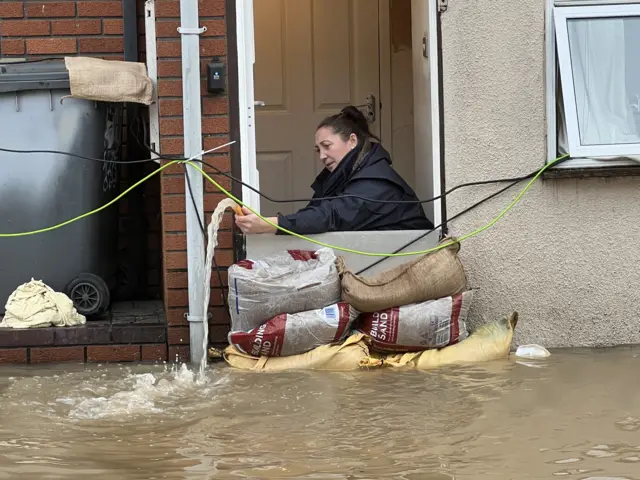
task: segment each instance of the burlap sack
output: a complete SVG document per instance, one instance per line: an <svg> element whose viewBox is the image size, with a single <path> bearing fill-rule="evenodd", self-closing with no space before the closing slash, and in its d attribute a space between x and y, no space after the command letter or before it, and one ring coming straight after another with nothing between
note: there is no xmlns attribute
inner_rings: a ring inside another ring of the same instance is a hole
<svg viewBox="0 0 640 480"><path fill-rule="evenodd" d="M361 362L370 357L370 352L363 334L358 333L350 336L341 344L324 345L303 354L284 357L255 357L242 353L233 346L229 346L224 350L223 359L232 367L239 369L259 372L274 371L301 370L344 371L359 370Z"/></svg>
<svg viewBox="0 0 640 480"><path fill-rule="evenodd" d="M412 368L422 370L429 370L454 365L475 364L497 360L508 359L515 328L518 321L518 312L513 312L509 316L497 321L481 326L462 342L437 350L428 350L420 352L400 354L394 354L386 356L373 356L361 362L361 366L380 366L400 368Z"/></svg>
<svg viewBox="0 0 640 480"><path fill-rule="evenodd" d="M146 66L142 63L118 61L109 61L96 58L80 57L65 57L65 66L69 72L70 80L71 97L97 101L112 102L139 103L149 106L152 102L153 87L151 79L147 75Z"/></svg>
<svg viewBox="0 0 640 480"><path fill-rule="evenodd" d="M437 299L454 295L466 291L467 281L462 264L458 258L459 242L431 253L368 278L357 276L353 272L342 269L341 273L342 299L363 313L371 313L395 307ZM444 238L439 245L455 242L452 238Z"/></svg>

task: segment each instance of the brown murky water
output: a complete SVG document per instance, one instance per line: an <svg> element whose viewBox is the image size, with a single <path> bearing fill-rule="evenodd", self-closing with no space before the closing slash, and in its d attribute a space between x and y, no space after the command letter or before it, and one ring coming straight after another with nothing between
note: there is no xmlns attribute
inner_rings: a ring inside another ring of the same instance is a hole
<svg viewBox="0 0 640 480"><path fill-rule="evenodd" d="M245 374L219 365L211 366L205 382L196 382L188 371L171 371L171 367L71 366L43 368L0 368L0 479L163 479L427 479L640 479L640 389L638 379L640 349L623 348L614 350L556 353L544 361L507 361L429 373L371 371L348 373Z"/></svg>

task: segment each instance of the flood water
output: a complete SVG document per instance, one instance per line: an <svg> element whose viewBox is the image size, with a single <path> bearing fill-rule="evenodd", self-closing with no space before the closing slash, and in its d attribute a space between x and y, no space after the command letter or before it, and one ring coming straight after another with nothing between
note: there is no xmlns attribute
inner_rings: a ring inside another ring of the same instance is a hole
<svg viewBox="0 0 640 480"><path fill-rule="evenodd" d="M231 370L220 363L209 367L206 381L197 383L189 372L172 366L110 366L0 367L0 479L210 479L462 479L640 479L640 349L621 348L612 350L559 352L542 361L508 361L430 372L365 371L349 373L320 373L252 374Z"/></svg>

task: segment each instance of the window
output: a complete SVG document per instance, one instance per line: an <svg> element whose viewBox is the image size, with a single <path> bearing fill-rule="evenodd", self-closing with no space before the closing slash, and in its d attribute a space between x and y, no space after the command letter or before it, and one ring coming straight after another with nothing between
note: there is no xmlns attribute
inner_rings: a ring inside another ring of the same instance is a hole
<svg viewBox="0 0 640 480"><path fill-rule="evenodd" d="M562 165L571 168L584 168L640 165L640 32L640 2L624 2L620 0L610 5L583 0L557 0L550 5L548 23L548 81L549 161L568 152L573 159Z"/></svg>

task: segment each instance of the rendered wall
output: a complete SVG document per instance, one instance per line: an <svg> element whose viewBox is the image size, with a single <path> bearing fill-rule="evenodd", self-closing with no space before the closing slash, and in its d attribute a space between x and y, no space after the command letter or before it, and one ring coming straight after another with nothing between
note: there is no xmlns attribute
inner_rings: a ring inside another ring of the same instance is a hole
<svg viewBox="0 0 640 480"><path fill-rule="evenodd" d="M640 177L545 180L534 185L513 210L490 230L462 244L461 257L468 273L471 286L478 289L471 315L476 323L488 321L516 309L521 315L515 338L516 344L535 342L548 347L571 346L603 346L640 342L639 309L640 252L636 245L640 230ZM545 76L545 9L543 0L484 0L462 1L452 0L442 18L442 27L447 188L463 182L521 175L542 167L546 155ZM453 234L461 235L487 223L512 200L524 183L451 224ZM463 188L448 198L448 216L454 215L500 186Z"/></svg>

